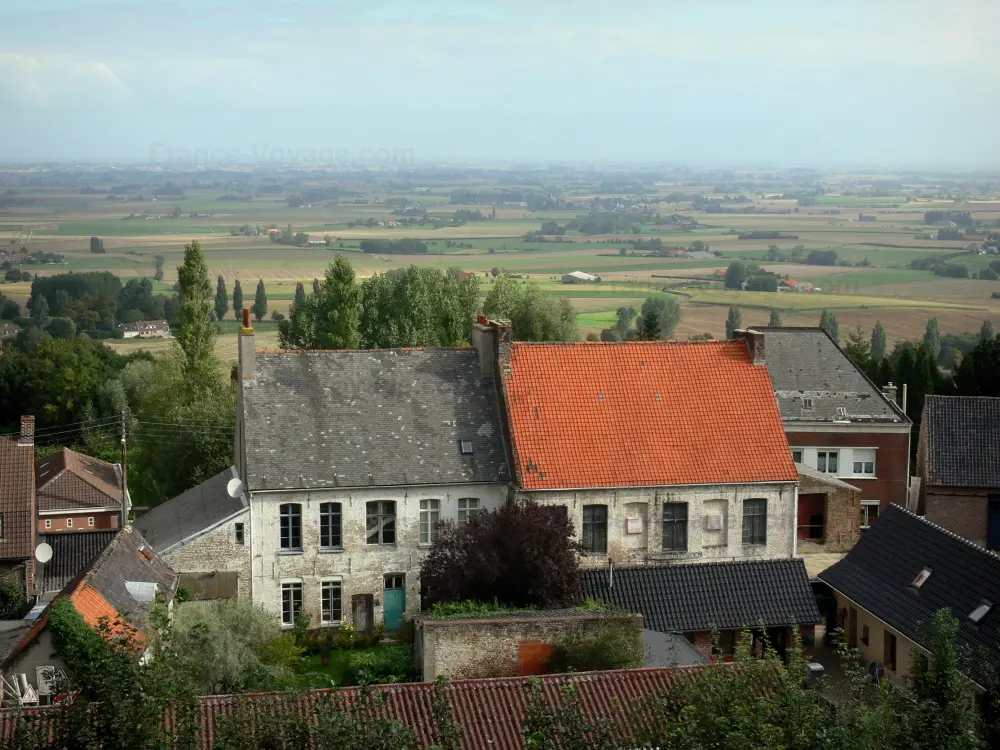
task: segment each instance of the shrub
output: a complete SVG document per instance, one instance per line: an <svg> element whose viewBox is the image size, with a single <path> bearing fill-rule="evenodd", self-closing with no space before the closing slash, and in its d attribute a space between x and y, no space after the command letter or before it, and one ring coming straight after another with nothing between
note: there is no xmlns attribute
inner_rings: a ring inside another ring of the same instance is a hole
<svg viewBox="0 0 1000 750"><path fill-rule="evenodd" d="M25 588L22 580L19 576L17 571L13 571L0 578L0 619L7 620L18 620L29 610Z"/></svg>
<svg viewBox="0 0 1000 750"><path fill-rule="evenodd" d="M549 667L554 672L609 670L638 667L642 665L642 648L639 630L629 616L611 618L592 628L577 627L554 642Z"/></svg>
<svg viewBox="0 0 1000 750"><path fill-rule="evenodd" d="M344 669L342 678L345 685L372 684L384 684L419 680L419 674L409 647L402 645L391 645L356 653L351 656L348 666Z"/></svg>

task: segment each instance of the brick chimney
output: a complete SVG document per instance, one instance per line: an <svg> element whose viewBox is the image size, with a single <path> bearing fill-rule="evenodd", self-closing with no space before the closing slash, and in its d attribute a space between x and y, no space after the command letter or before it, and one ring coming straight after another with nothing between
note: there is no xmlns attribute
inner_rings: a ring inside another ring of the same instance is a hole
<svg viewBox="0 0 1000 750"><path fill-rule="evenodd" d="M35 434L35 417L31 415L22 415L20 421L20 436L18 441L18 445L23 446L33 446Z"/></svg>
<svg viewBox="0 0 1000 750"><path fill-rule="evenodd" d="M473 347L478 351L482 377L493 375L496 331L492 326L488 317L484 315L477 315L475 322L473 323L471 337Z"/></svg>
<svg viewBox="0 0 1000 750"><path fill-rule="evenodd" d="M897 396L898 392L898 388L891 382L890 382L881 389L885 397L894 404L898 405L898 400Z"/></svg>
<svg viewBox="0 0 1000 750"><path fill-rule="evenodd" d="M744 339L753 364L760 366L766 365L766 355L765 334L756 331L739 329L734 332L736 339Z"/></svg>
<svg viewBox="0 0 1000 750"><path fill-rule="evenodd" d="M239 331L238 368L241 382L256 380L255 357L255 330L251 323L250 312L249 308L244 307L242 311L242 324Z"/></svg>

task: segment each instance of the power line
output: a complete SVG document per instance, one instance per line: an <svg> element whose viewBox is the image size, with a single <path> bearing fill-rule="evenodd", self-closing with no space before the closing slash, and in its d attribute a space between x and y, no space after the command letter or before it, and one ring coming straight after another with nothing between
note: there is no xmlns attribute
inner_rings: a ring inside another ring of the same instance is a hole
<svg viewBox="0 0 1000 750"><path fill-rule="evenodd" d="M108 423L119 421L117 417L98 418L86 420L43 428L36 429L34 433L36 436L58 432L68 432L77 431L83 429L88 425L102 425ZM9 437L21 435L20 431L7 433L0 433L0 436Z"/></svg>

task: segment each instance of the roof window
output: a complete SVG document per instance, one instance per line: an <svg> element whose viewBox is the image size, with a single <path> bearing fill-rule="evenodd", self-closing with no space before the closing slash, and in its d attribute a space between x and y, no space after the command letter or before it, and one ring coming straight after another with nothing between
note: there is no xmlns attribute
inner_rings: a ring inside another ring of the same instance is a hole
<svg viewBox="0 0 1000 750"><path fill-rule="evenodd" d="M473 444L471 440L460 440L460 451L462 455L473 455Z"/></svg>
<svg viewBox="0 0 1000 750"><path fill-rule="evenodd" d="M813 409L813 399L809 397L804 397L802 400L802 407L806 409Z"/></svg>
<svg viewBox="0 0 1000 750"><path fill-rule="evenodd" d="M980 623L990 611L993 605L992 603L986 600L983 600L980 605L975 608L969 615L969 620L976 624Z"/></svg>
<svg viewBox="0 0 1000 750"><path fill-rule="evenodd" d="M919 590L932 574L932 569L925 567L921 571L912 582L912 586Z"/></svg>

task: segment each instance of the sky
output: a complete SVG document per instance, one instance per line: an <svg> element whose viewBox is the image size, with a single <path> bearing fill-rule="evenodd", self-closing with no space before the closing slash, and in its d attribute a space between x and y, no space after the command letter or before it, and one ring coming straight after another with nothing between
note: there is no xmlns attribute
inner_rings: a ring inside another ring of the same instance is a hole
<svg viewBox="0 0 1000 750"><path fill-rule="evenodd" d="M560 0L338 0L303 2L234 0L0 0L0 161L128 161L153 164L222 163L368 163L374 165L507 161L752 166L892 165L906 167L994 168L1000 165L1000 58L996 53L995 29L1000 25L1000 4L994 0L837 0Z"/></svg>

